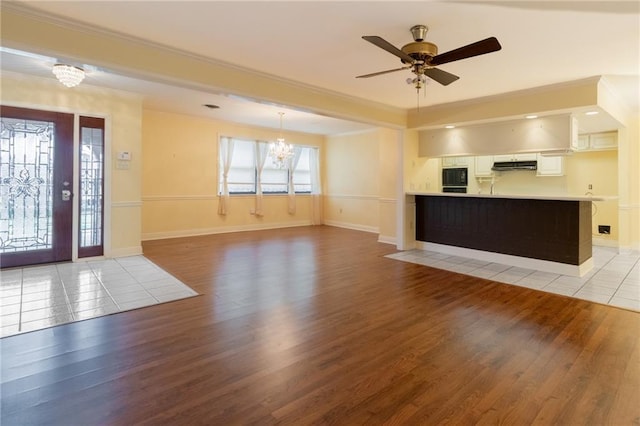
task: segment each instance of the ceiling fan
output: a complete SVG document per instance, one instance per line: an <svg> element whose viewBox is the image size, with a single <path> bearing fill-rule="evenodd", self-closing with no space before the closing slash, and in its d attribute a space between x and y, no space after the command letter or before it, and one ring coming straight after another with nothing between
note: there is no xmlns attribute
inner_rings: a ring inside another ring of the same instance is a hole
<svg viewBox="0 0 640 426"><path fill-rule="evenodd" d="M424 25L415 25L410 30L415 41L408 44L399 49L379 36L362 36L363 39L400 58L404 66L399 68L357 76L356 78L367 78L403 70L410 69L417 77L407 79L407 83L412 84L419 91L426 82L426 76L445 86L459 79L458 76L436 68L436 66L459 60L490 53L501 49L501 45L495 37L490 37L438 55L438 50L435 44L424 41L428 28Z"/></svg>

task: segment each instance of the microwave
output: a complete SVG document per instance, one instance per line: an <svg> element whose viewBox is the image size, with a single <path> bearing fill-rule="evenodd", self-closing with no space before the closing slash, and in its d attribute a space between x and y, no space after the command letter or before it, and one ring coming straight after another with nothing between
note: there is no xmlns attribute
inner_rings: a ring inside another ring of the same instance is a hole
<svg viewBox="0 0 640 426"><path fill-rule="evenodd" d="M451 186L462 187L466 187L468 183L468 175L467 168L446 168L442 170L442 183L443 187Z"/></svg>

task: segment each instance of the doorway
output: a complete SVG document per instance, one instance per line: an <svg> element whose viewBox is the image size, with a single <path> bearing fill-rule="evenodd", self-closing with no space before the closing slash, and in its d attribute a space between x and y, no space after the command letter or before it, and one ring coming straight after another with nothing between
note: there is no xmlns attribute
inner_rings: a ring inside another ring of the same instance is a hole
<svg viewBox="0 0 640 426"><path fill-rule="evenodd" d="M0 117L0 266L3 268L73 260L75 242L78 256L95 256L103 254L103 148L104 120L79 117L80 158L74 169L74 114L2 106ZM78 222L78 226L74 227L74 202L77 202ZM78 170L79 177L74 183L74 170Z"/></svg>

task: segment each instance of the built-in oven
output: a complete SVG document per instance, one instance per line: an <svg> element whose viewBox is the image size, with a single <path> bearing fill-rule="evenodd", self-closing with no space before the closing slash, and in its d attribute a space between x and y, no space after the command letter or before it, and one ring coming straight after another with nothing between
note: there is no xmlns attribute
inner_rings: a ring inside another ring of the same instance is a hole
<svg viewBox="0 0 640 426"><path fill-rule="evenodd" d="M468 177L468 168L442 168L442 193L467 193Z"/></svg>

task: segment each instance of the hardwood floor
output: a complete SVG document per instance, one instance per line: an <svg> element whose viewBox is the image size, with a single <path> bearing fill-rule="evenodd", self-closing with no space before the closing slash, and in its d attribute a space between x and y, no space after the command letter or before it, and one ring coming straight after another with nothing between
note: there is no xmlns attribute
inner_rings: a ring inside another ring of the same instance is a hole
<svg viewBox="0 0 640 426"><path fill-rule="evenodd" d="M601 425L640 424L640 313L467 276L382 257L395 251L394 246L378 243L374 234L321 226L145 242L144 255L202 294L197 297L1 339L2 362L2 425L260 424L517 424Z"/></svg>

